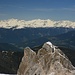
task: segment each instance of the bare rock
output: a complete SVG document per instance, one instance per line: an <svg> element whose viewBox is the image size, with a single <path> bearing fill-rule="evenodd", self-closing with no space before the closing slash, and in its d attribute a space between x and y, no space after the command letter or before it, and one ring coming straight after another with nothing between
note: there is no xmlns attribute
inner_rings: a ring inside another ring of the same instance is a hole
<svg viewBox="0 0 75 75"><path fill-rule="evenodd" d="M25 48L24 53L24 55L20 64L19 68L17 72L17 75L75 75L75 68L71 63L66 55L59 49L55 46L51 44L53 43L50 42L46 42L42 47L40 50L39 49L37 55L33 50L32 51L29 47Z"/></svg>

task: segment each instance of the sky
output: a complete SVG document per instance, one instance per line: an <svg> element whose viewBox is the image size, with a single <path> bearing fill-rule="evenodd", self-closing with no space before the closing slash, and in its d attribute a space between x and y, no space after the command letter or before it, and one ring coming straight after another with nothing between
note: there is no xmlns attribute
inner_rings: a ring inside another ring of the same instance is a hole
<svg viewBox="0 0 75 75"><path fill-rule="evenodd" d="M16 19L27 20L40 19L44 19L59 20L68 20L75 21L75 0L0 0L0 20L5 20L13 18Z"/></svg>

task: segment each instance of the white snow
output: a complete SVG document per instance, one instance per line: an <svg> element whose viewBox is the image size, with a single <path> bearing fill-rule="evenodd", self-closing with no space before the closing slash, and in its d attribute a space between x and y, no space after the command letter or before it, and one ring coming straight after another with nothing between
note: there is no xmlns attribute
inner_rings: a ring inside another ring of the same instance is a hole
<svg viewBox="0 0 75 75"><path fill-rule="evenodd" d="M47 43L46 41L46 44L50 45L52 49L52 44L49 40Z"/></svg>
<svg viewBox="0 0 75 75"><path fill-rule="evenodd" d="M0 74L1 75L18 75L16 74Z"/></svg>
<svg viewBox="0 0 75 75"><path fill-rule="evenodd" d="M1 75L10 75L8 74L0 74Z"/></svg>
<svg viewBox="0 0 75 75"><path fill-rule="evenodd" d="M49 41L45 43L49 45L50 45L50 46L55 52L55 47L57 46L55 46Z"/></svg>
<svg viewBox="0 0 75 75"><path fill-rule="evenodd" d="M9 28L16 27L13 29L19 29L27 27L33 27L34 28L41 27L45 28L43 27L64 27L71 28L75 28L75 22L66 20L58 21L54 21L49 19L45 20L37 19L28 21L15 19L11 19L7 20L1 20L0 23L0 28L6 28L11 29Z"/></svg>

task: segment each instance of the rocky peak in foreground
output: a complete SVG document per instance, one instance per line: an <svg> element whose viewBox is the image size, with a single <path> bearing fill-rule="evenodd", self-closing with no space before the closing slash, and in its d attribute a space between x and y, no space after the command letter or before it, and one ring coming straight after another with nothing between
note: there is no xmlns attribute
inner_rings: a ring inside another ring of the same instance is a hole
<svg viewBox="0 0 75 75"><path fill-rule="evenodd" d="M24 53L24 55L20 64L19 68L17 72L17 75L75 75L75 68L71 63L68 58L59 48L55 46L50 42L46 42L42 47L40 50L39 49L37 55L36 52L35 52L29 48L30 47L25 48Z"/></svg>

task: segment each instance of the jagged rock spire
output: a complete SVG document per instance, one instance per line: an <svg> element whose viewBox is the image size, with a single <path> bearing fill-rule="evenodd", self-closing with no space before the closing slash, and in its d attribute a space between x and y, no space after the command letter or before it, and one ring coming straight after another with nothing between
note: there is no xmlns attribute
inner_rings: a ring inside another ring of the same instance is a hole
<svg viewBox="0 0 75 75"><path fill-rule="evenodd" d="M75 68L71 63L64 53L59 49L55 48L55 47L51 42L48 42L44 43L44 44L40 50L39 49L37 55L34 51L27 47L26 49L25 47L24 54L24 55L20 64L19 68L17 72L17 75L75 75Z"/></svg>

